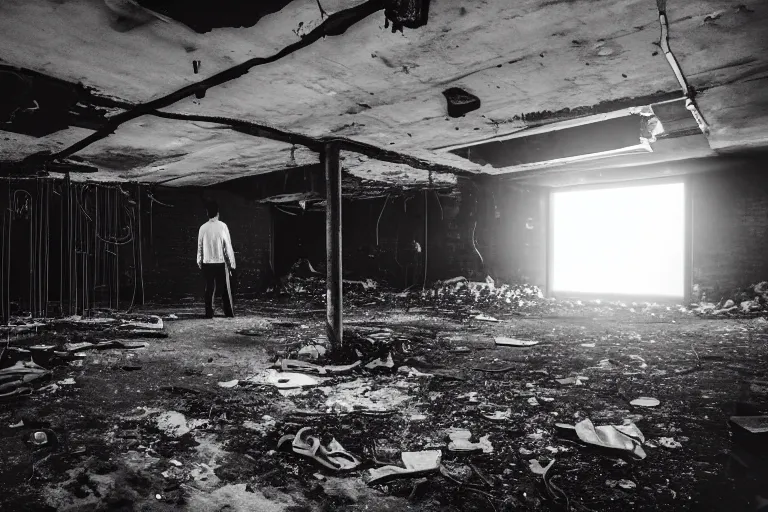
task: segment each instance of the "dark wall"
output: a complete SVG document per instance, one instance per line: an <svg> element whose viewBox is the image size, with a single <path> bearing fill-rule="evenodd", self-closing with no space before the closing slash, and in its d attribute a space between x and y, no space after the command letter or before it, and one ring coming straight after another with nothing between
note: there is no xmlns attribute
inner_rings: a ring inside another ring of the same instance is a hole
<svg viewBox="0 0 768 512"><path fill-rule="evenodd" d="M207 221L205 202L208 198L216 200L220 208L220 219L227 224L232 238L237 268L237 283L235 294L242 297L252 295L262 289L271 276L270 263L270 228L271 218L268 206L248 200L232 193L205 189L164 189L155 193L156 199L173 206L153 205L151 238L147 243L144 256L144 278L147 301L164 302L185 299L202 300L203 282L196 264L197 236L200 225Z"/></svg>
<svg viewBox="0 0 768 512"><path fill-rule="evenodd" d="M461 179L452 194L421 191L366 200L345 200L343 204L343 254L344 276L348 279L372 278L403 288L424 283L425 271L427 283L458 276L481 280L488 275L510 282L528 282L543 285L546 277L546 193L541 189L519 187L499 179L475 180ZM308 212L291 215L277 211L275 215L275 256L279 274L283 274L299 258L308 258L317 268L325 263L325 245L324 216L322 212ZM414 252L414 241L421 246L422 253Z"/></svg>
<svg viewBox="0 0 768 512"><path fill-rule="evenodd" d="M717 172L692 176L691 187L693 202L693 283L706 293L708 300L716 300L732 291L768 279L768 188L768 161L729 165Z"/></svg>

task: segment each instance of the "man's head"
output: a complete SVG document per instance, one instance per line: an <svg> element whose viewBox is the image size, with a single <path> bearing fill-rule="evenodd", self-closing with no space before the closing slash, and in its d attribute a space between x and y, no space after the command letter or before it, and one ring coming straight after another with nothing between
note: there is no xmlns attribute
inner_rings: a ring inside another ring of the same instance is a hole
<svg viewBox="0 0 768 512"><path fill-rule="evenodd" d="M208 215L208 218L211 219L217 218L219 213L219 209L218 205L215 201L211 200L206 203L206 207Z"/></svg>

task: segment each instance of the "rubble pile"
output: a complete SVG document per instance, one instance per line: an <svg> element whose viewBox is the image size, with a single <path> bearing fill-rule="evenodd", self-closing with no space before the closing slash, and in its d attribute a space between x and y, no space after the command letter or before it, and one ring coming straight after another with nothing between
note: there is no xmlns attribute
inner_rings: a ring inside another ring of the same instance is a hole
<svg viewBox="0 0 768 512"><path fill-rule="evenodd" d="M695 314L720 316L725 315L730 316L757 315L768 312L768 281L764 281L745 288L734 291L730 296L722 297L720 301L716 303L707 301L706 293L701 295L702 301L690 305L689 311Z"/></svg>
<svg viewBox="0 0 768 512"><path fill-rule="evenodd" d="M439 281L430 289L420 292L418 296L422 301L434 306L451 308L462 307L471 309L479 308L516 310L540 306L544 301L544 295L538 286L529 284L505 284L497 285L494 279L489 276L482 282L469 281L464 277L459 277L443 281Z"/></svg>
<svg viewBox="0 0 768 512"><path fill-rule="evenodd" d="M40 387L43 383L51 380L53 368L65 366L72 367L81 367L89 351L110 349L129 350L145 348L148 343L128 341L135 338L167 338L162 319L154 315L116 314L112 312L101 312L89 317L72 316L59 319L43 319L15 318L2 328L6 333L6 341L0 353L0 399L57 389L61 385L73 385L75 380L68 379ZM131 365L123 365L122 369L128 371L139 368Z"/></svg>

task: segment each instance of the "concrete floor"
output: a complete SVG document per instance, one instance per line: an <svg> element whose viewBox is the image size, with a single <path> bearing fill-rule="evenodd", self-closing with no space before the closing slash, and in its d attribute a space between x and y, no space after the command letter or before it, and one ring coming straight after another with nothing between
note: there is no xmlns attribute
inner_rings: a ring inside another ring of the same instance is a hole
<svg viewBox="0 0 768 512"><path fill-rule="evenodd" d="M0 449L5 455L0 471L2 510L184 510L196 511L403 510L562 510L529 467L532 458L544 465L554 458L551 480L568 496L572 510L751 510L759 488L754 437L739 448L732 440L727 420L735 411L766 412L768 397L765 370L768 366L768 323L758 319L705 320L674 311L632 311L605 309L562 310L546 317L508 317L497 323L450 318L423 311L358 309L348 315L349 332L387 328L409 342L393 354L397 365L406 364L434 376L420 377L387 370L363 371L334 378L299 395L283 396L271 387L250 385L224 389L217 382L247 378L267 369L284 349L322 335L325 316L317 313L292 318L252 314L236 318L166 320L167 339L150 340L147 349L90 352L81 366L54 368L54 382L70 377L76 382L0 407ZM290 451L276 451L276 440L307 425L320 435L333 436L348 450L369 461L367 449L374 440L381 456L397 459L399 452L446 447L445 430L450 427L467 427L475 437L488 435L494 453L461 456L444 450L443 463L456 475L471 475L470 461L492 485L479 494L437 475L369 488L361 477L366 469L339 476ZM645 436L647 457L640 462L557 437L555 422L573 423L587 417L597 425L633 420ZM361 411L325 414L333 399L393 410L390 414L371 415ZM24 440L46 425L59 440L56 447L34 449ZM492 337L502 335L541 341L530 348L495 347ZM658 397L662 405L652 408L632 407L627 401L640 396ZM477 413L511 409L509 420L491 422ZM555 378L586 376L582 386L558 384ZM672 438L674 448L663 447L663 438ZM25 427L9 427L24 418Z"/></svg>

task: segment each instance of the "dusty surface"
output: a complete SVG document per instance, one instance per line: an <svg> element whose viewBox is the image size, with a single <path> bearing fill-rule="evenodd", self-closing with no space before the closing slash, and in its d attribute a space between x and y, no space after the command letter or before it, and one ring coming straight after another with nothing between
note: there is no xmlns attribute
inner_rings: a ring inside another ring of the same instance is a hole
<svg viewBox="0 0 768 512"><path fill-rule="evenodd" d="M594 113L603 105L623 99L649 105L654 95L681 91L663 54L659 52L659 15L655 2L643 0L613 0L606 2L538 1L492 0L478 3L443 0L431 2L427 26L394 34L386 27L383 12L373 14L340 36L328 37L281 61L254 69L243 77L209 91L204 99L188 98L170 109L179 112L248 119L315 136L340 135L472 170L483 169L467 160L432 149L512 133L537 123ZM115 26L114 0L11 0L0 6L0 53L3 65L27 68L93 88L96 93L131 103L145 102L215 74L253 57L267 56L296 41L324 19L315 0L295 0L249 27L223 27L201 34L176 23L150 21L127 30ZM703 92L698 99L704 117L713 125L709 145L720 150L766 145L766 54L768 7L759 0L747 0L738 5L722 0L669 1L670 44L691 85ZM217 125L142 118L123 125L116 134L80 153L106 175L155 182L176 178L174 185L199 185L315 162L316 156L300 150L291 158L291 146L240 136ZM0 158L14 160L43 149L56 150L91 133L83 128L71 128L40 138L5 132L0 139ZM442 90L458 86L481 98L480 109L456 119L448 117ZM348 169L361 175L382 176L387 169L372 161L348 161ZM335 12L363 3L351 0L324 0L324 11ZM689 156L710 154L707 146L684 152ZM684 149L676 146L665 155L674 159ZM18 108L34 109L31 100ZM202 63L195 74L193 60Z"/></svg>
<svg viewBox="0 0 768 512"><path fill-rule="evenodd" d="M434 375L428 378L382 369L334 377L317 388L285 397L272 387L241 385L225 390L216 382L247 378L265 370L286 347L318 339L322 335L323 313L305 311L295 318L255 312L235 319L198 319L177 310L179 320L165 320L169 338L149 340L147 349L90 352L81 366L60 366L54 369L54 382L73 377L75 383L0 406L1 510L155 510L244 511L562 510L562 504L552 501L529 466L534 458L544 465L554 459L552 481L568 496L572 510L746 510L756 491L734 460L727 419L739 407L766 412L768 387L752 381L763 379L768 361L768 324L760 319L703 320L665 307L649 308L563 307L544 316L510 315L495 323L437 315L427 310L352 309L348 318L349 333L389 328L403 342L393 352L394 361ZM362 481L374 443L380 459L397 460L400 451L443 449L443 465L477 485L463 487L437 474L370 488ZM637 461L557 437L555 422L574 423L585 417L602 426L632 419L645 436L647 459ZM278 438L309 425L326 440L332 437L365 461L358 471L339 476L290 451L275 451ZM476 439L487 435L494 452L460 456L447 450L446 428L468 428ZM26 441L33 431L53 432L59 442L53 447L32 448ZM528 348L496 347L492 337L502 335L541 342ZM628 401L641 396L656 397L661 405L655 408L631 407ZM491 422L478 413L511 410L509 419ZM579 386L555 381L570 376L588 377ZM471 473L469 462L483 474L488 486ZM330 400L350 402L351 408L331 407ZM376 405L390 413L365 414ZM17 338L12 344L31 344L31 338ZM674 448L661 446L670 437ZM25 426L10 428L23 418Z"/></svg>

